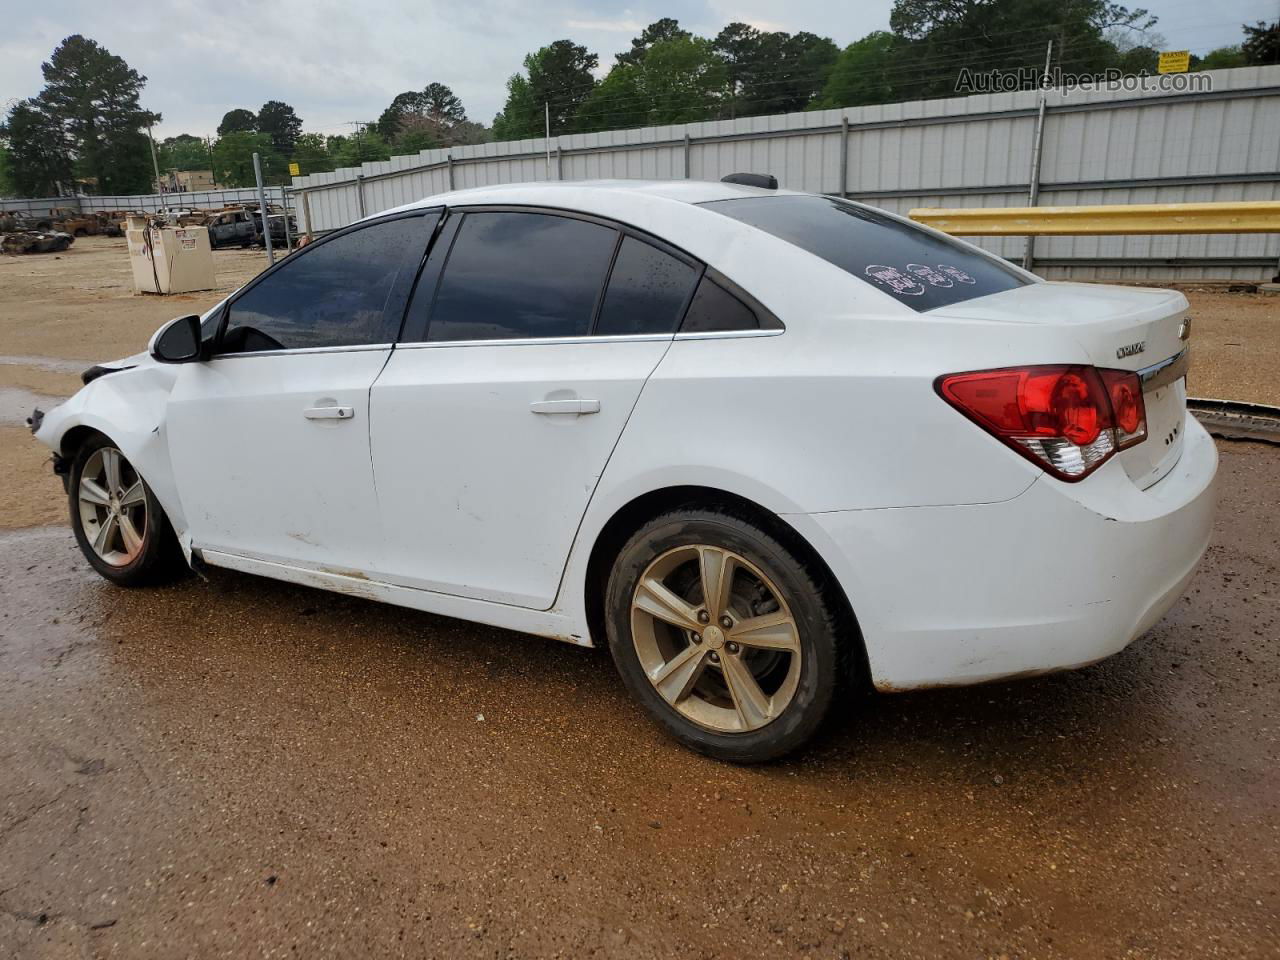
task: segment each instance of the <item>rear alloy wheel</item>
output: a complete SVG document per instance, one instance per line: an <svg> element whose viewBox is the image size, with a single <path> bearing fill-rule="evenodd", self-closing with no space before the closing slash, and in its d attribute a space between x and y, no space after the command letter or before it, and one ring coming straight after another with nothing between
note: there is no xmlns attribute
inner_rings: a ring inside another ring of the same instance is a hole
<svg viewBox="0 0 1280 960"><path fill-rule="evenodd" d="M623 548L611 577L608 591L609 637L614 659L630 688L663 726L690 747L721 759L749 762L771 759L799 746L818 729L832 702L842 672L837 623L817 576L771 535L744 518L713 510L686 510L664 515L645 527Z"/></svg>
<svg viewBox="0 0 1280 960"><path fill-rule="evenodd" d="M72 525L80 548L93 567L106 578L124 586L137 586L170 578L183 569L175 539L161 508L146 483L120 451L105 438L88 441L76 455L71 473L69 489Z"/></svg>

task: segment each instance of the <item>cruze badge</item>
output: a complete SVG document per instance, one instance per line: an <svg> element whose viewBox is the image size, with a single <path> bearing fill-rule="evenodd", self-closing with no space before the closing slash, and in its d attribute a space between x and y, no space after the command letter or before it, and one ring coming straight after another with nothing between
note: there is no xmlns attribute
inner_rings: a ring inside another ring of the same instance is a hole
<svg viewBox="0 0 1280 960"><path fill-rule="evenodd" d="M1116 355L1117 359L1122 359L1139 354L1146 350L1146 341L1139 341L1121 347L1116 350Z"/></svg>

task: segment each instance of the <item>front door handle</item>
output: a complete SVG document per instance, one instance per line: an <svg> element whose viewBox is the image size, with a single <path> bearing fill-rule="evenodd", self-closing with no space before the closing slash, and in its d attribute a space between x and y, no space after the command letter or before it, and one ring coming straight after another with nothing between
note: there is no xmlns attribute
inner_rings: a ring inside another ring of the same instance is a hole
<svg viewBox="0 0 1280 960"><path fill-rule="evenodd" d="M323 406L319 407L312 407L304 409L303 414L305 418L313 420L333 419L340 420L351 419L354 415L354 407L346 406Z"/></svg>
<svg viewBox="0 0 1280 960"><path fill-rule="evenodd" d="M600 409L600 401L591 399L566 399L562 400L549 400L535 401L530 404L530 411L536 414L553 415L582 415L598 413Z"/></svg>

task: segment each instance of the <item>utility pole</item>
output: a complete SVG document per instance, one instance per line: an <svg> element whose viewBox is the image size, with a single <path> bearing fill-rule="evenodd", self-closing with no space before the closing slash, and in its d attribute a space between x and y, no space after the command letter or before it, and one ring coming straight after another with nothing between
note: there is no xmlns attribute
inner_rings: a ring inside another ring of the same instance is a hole
<svg viewBox="0 0 1280 960"><path fill-rule="evenodd" d="M157 193L162 192L156 148L152 132L152 125L148 123L147 128L154 173Z"/></svg>
<svg viewBox="0 0 1280 960"><path fill-rule="evenodd" d="M1037 206L1039 190L1048 83L1053 44L1051 39L1047 46L1044 70L1039 91L1039 102L1032 149L1031 165L1029 177L1029 207ZM1033 270L1035 239L1034 235L1027 236L1022 266L1027 271Z"/></svg>
<svg viewBox="0 0 1280 960"><path fill-rule="evenodd" d="M551 180L550 171L551 154L550 141L549 102L544 100L545 133L546 161L545 167L546 179Z"/></svg>

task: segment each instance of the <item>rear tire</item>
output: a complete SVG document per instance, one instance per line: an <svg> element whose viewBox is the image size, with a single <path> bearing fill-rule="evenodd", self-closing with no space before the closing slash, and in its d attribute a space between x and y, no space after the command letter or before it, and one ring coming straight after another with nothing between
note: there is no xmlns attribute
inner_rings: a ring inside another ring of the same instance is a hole
<svg viewBox="0 0 1280 960"><path fill-rule="evenodd" d="M121 586L136 587L170 581L184 574L187 569L171 525L150 488L114 444L104 436L97 436L84 443L74 456L69 477L69 502L72 528L79 547L92 567L105 578Z"/></svg>
<svg viewBox="0 0 1280 960"><path fill-rule="evenodd" d="M841 616L823 586L827 578L750 517L722 508L682 508L660 515L644 525L621 549L609 577L605 603L607 635L612 656L628 689L667 732L691 749L722 760L749 764L774 759L800 747L820 729L847 677L853 637L842 637Z"/></svg>

